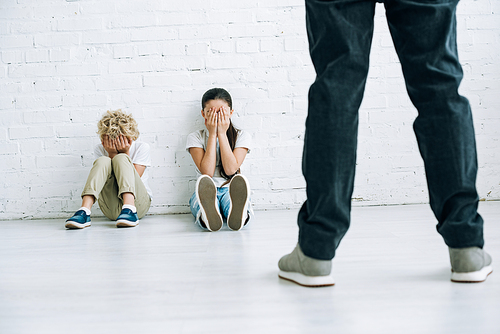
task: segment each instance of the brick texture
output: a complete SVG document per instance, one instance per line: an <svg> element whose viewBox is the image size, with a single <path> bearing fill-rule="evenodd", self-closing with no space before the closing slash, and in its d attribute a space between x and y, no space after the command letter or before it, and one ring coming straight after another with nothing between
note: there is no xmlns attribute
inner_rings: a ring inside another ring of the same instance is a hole
<svg viewBox="0 0 500 334"><path fill-rule="evenodd" d="M150 180L154 196L151 214L188 212L187 202L194 189L195 174L193 162L183 147L187 134L203 126L199 101L204 91L215 86L227 88L233 95L235 114L233 123L253 134L254 148L242 167L251 182L253 202L256 210L298 208L305 199L305 183L301 174L301 158L308 89L314 78L314 71L309 57L305 26L304 4L302 0L236 1L225 0L81 1L0 1L0 2L0 219L66 217L80 206L80 193L93 160L93 146L98 143L95 124L106 110L120 108L133 114L139 123L142 140L151 144L153 165ZM355 205L422 203L428 201L425 175L412 128L416 112L406 93L400 66L388 30L382 5L378 4L369 76L360 115L358 163L353 200ZM500 106L500 8L496 0L461 1L458 6L458 47L465 74L460 93L469 98L473 109L479 156L478 189L481 199L500 200L500 117L498 113Z"/></svg>

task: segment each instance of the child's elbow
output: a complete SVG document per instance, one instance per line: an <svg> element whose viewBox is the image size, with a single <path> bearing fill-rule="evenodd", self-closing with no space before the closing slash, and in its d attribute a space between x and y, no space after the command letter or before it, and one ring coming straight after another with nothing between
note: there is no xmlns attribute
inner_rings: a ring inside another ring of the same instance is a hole
<svg viewBox="0 0 500 334"><path fill-rule="evenodd" d="M235 174L237 174L235 173L239 170L237 169L231 169L227 168L229 169L224 168L224 173L229 176L231 176Z"/></svg>

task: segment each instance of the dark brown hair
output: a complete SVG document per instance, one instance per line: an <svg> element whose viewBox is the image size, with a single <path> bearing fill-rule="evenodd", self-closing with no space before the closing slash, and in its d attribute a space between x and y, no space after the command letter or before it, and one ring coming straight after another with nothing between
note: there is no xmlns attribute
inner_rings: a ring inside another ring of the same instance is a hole
<svg viewBox="0 0 500 334"><path fill-rule="evenodd" d="M204 93L201 103L202 105L202 109L204 109L207 102L211 100L221 100L226 102L232 111L232 99L230 94L225 89L221 88L212 88ZM228 129L226 133L232 152L234 150L238 134L238 129L234 127L230 119L230 124ZM232 178L237 172L231 176L226 174L222 165L222 158L221 160L221 170L220 170L222 177L228 180Z"/></svg>

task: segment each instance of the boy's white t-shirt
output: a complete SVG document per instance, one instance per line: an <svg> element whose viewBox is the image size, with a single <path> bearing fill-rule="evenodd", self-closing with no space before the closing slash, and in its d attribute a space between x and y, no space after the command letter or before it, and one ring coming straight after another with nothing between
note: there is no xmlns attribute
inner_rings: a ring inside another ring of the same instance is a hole
<svg viewBox="0 0 500 334"><path fill-rule="evenodd" d="M203 129L198 131L193 132L188 135L186 143L186 150L189 152L190 147L195 147L202 148L206 151L209 133L207 129ZM221 167L221 163L219 145L218 139L217 138L216 149L216 167L212 178L214 182L217 187L221 187L227 180L223 178L220 172ZM249 154L252 144L252 139L250 134L244 131L239 130L235 145L235 148L246 148ZM201 177L201 173L197 167L196 168L197 177Z"/></svg>
<svg viewBox="0 0 500 334"><path fill-rule="evenodd" d="M129 155L133 164L136 164L146 166L143 174L141 177L141 179L151 199L152 199L152 192L148 184L149 175L148 170L151 165L151 161L150 148L149 144L139 141L133 141L129 151ZM94 152L96 159L102 156L109 156L108 152L104 148L102 144L99 144L95 147Z"/></svg>

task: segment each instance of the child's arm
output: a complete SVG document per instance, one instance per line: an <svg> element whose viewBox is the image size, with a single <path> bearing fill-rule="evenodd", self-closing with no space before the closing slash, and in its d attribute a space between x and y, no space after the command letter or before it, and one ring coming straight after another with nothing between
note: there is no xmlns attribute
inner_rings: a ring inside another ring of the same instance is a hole
<svg viewBox="0 0 500 334"><path fill-rule="evenodd" d="M200 173L213 177L215 171L216 163L216 155L217 133L217 114L215 110L209 109L211 110L207 111L208 117L205 124L209 133L206 149L206 152L203 148L195 147L190 148L189 151Z"/></svg>
<svg viewBox="0 0 500 334"><path fill-rule="evenodd" d="M227 136L226 132L229 127L230 123L230 113L229 109L222 108L218 114L218 123L217 131L218 135L220 152L221 160L224 170L225 174L229 176L234 174L237 172L244 160L249 149L240 147L236 148L232 151Z"/></svg>
<svg viewBox="0 0 500 334"><path fill-rule="evenodd" d="M136 169L136 170L140 177L142 177L143 174L146 168L146 166L137 164L133 164L135 169Z"/></svg>
<svg viewBox="0 0 500 334"><path fill-rule="evenodd" d="M124 153L130 156L129 151L130 153L130 148L132 144L133 140L123 135L120 135L119 137L115 139L115 146L118 153ZM138 164L132 164L141 178L146 168L146 166Z"/></svg>
<svg viewBox="0 0 500 334"><path fill-rule="evenodd" d="M118 153L124 153L130 156L129 152L133 141L131 138L127 138L127 137L123 135L119 135L114 141L115 147Z"/></svg>

